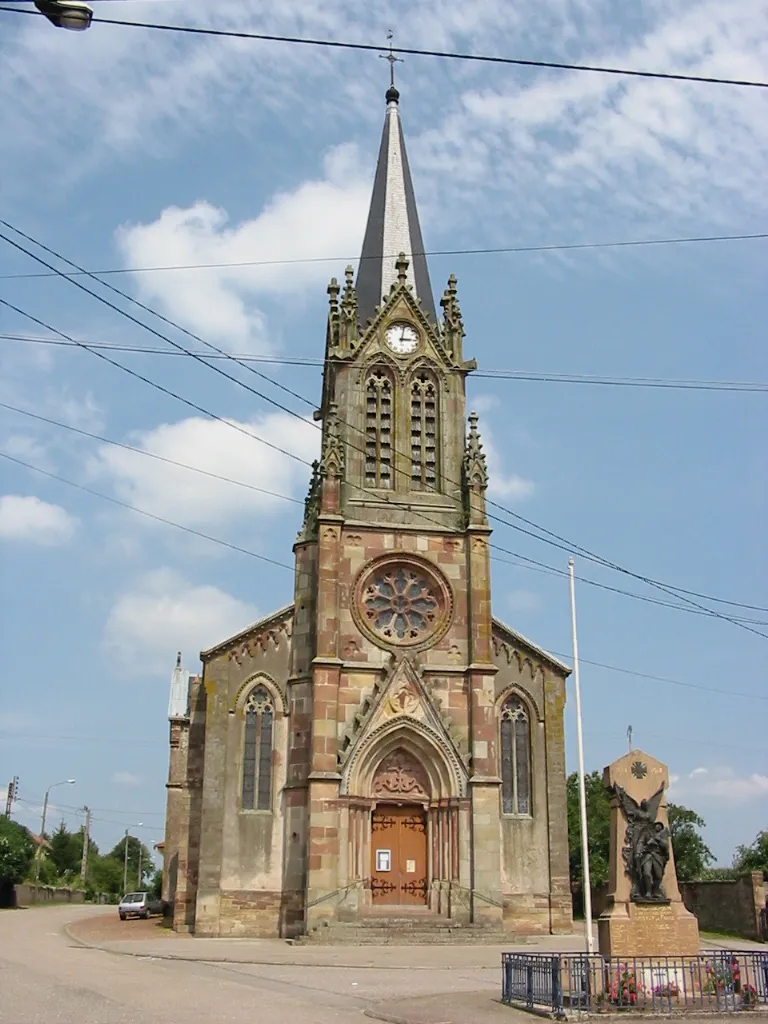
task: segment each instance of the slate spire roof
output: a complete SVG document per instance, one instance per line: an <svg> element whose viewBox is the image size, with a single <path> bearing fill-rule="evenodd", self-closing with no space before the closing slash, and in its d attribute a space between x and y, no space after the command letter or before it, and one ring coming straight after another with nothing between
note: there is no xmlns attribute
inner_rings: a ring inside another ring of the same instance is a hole
<svg viewBox="0 0 768 1024"><path fill-rule="evenodd" d="M423 311L434 323L437 319L415 199L399 113L399 92L392 84L386 93L387 109L375 176L371 202L356 285L360 323L365 324L397 279L396 260L400 252L404 252L409 261L407 279L421 303Z"/></svg>

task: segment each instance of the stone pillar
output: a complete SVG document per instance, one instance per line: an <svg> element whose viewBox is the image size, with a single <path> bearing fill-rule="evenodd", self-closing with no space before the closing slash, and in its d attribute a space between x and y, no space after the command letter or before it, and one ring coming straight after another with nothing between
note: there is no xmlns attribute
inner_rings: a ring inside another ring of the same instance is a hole
<svg viewBox="0 0 768 1024"><path fill-rule="evenodd" d="M491 632L490 575L488 541L490 530L487 526L469 527L467 534L468 562L468 589L467 593L470 665L468 669L471 771L469 782L471 806L471 858L472 920L476 923L486 923L500 926L502 915L500 818L500 792L501 780L498 775L497 747L498 727L496 719L494 678L497 670L492 661Z"/></svg>
<svg viewBox="0 0 768 1024"><path fill-rule="evenodd" d="M308 785L307 930L314 927L334 914L334 901L322 899L338 888L337 864L339 855L338 804L340 776L338 772L338 705L340 673L342 662L338 656L339 630L339 565L341 541L341 521L339 516L323 513L319 519L318 583L316 641L316 653L312 663L312 706L310 766Z"/></svg>
<svg viewBox="0 0 768 1024"><path fill-rule="evenodd" d="M669 824L664 791L669 781L667 766L639 750L634 750L607 767L604 772L604 783L611 793L611 826L608 899L606 909L598 920L599 951L603 956L612 957L695 955L700 952L697 920L685 907L678 887L671 844L662 882L664 898L647 898L633 891L633 880L623 853L630 845L627 835L630 818L656 826L661 835L668 834Z"/></svg>
<svg viewBox="0 0 768 1024"><path fill-rule="evenodd" d="M226 768L228 713L226 666L213 668L207 664L204 669L203 682L207 698L206 705L204 772L202 799L202 814L203 828L200 841L200 858L195 920L195 933L199 936L214 937L220 935L221 875L226 788Z"/></svg>
<svg viewBox="0 0 768 1024"><path fill-rule="evenodd" d="M573 928L572 899L570 884L564 727L565 680L544 669L545 741L546 749L547 809L549 868L549 929L552 934L570 934Z"/></svg>

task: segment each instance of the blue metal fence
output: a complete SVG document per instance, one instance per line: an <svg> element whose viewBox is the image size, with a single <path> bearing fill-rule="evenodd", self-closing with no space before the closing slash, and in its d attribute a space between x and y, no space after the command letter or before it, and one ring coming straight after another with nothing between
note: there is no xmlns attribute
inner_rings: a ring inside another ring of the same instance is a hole
<svg viewBox="0 0 768 1024"><path fill-rule="evenodd" d="M536 1011L545 1011L561 1018L574 1014L628 1010L669 1015L677 1012L730 1013L768 1007L768 951L745 950L721 951L717 950L695 956L628 958L605 958L599 955L558 953L552 954L502 953L502 1002Z"/></svg>

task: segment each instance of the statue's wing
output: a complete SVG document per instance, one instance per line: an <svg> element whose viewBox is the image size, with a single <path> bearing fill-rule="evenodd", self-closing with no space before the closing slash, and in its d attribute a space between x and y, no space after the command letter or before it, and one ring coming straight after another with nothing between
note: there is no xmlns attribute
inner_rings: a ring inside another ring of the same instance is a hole
<svg viewBox="0 0 768 1024"><path fill-rule="evenodd" d="M636 816L640 808L638 804L633 797L628 794L624 788L617 784L615 788L621 806L628 820L632 821Z"/></svg>
<svg viewBox="0 0 768 1024"><path fill-rule="evenodd" d="M656 821L657 816L664 790L664 783L661 786L653 796L648 799L647 804L650 821Z"/></svg>

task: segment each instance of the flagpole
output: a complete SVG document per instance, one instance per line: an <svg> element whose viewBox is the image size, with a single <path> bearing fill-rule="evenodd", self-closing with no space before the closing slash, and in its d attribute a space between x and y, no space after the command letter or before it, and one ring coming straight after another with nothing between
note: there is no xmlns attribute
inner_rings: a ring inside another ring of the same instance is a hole
<svg viewBox="0 0 768 1024"><path fill-rule="evenodd" d="M578 776L583 876L583 886L587 951L590 955L595 951L592 927L592 910L588 839L588 825L587 821L581 707L575 597L574 568L574 560L571 555L568 562L569 570L573 656L573 670L576 710L578 759Z"/></svg>

